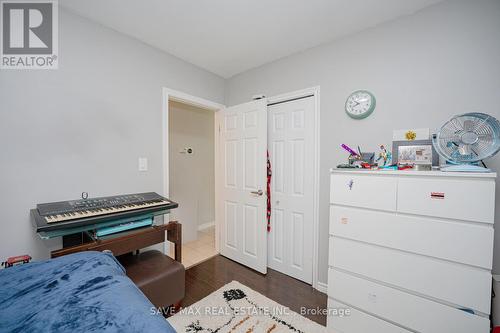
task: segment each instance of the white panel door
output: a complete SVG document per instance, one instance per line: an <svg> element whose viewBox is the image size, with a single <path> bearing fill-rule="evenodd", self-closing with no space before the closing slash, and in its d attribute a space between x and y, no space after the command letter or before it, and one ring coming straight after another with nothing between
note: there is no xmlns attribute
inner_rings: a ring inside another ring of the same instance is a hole
<svg viewBox="0 0 500 333"><path fill-rule="evenodd" d="M221 199L218 204L221 218L220 253L227 257L262 273L267 273L267 251L266 204L266 160L267 138L267 100L259 100L227 108L221 111L220 135Z"/></svg>
<svg viewBox="0 0 500 333"><path fill-rule="evenodd" d="M268 267L281 272L310 284L312 283L313 227L313 195L314 185L313 181L314 167L314 111L315 101L313 97L301 99L269 106L268 145L272 167L271 200L272 205L271 228L268 239Z"/></svg>

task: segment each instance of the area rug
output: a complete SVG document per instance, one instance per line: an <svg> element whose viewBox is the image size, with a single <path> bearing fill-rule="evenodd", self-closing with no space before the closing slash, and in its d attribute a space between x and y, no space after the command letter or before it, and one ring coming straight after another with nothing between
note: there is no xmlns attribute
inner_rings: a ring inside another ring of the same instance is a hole
<svg viewBox="0 0 500 333"><path fill-rule="evenodd" d="M168 319L169 323L179 332L194 333L261 333L295 332L300 333L312 332L316 333L327 332L326 328L292 311L288 308L273 301L236 281L232 281L195 304L183 309L178 313Z"/></svg>

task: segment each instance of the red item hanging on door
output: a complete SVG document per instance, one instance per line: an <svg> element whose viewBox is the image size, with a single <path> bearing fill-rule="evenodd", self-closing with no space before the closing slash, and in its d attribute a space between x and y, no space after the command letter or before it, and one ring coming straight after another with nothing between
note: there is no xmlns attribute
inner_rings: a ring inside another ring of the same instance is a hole
<svg viewBox="0 0 500 333"><path fill-rule="evenodd" d="M267 151L267 231L270 232L271 228L271 179L272 173L271 168L271 164L269 156L269 151Z"/></svg>

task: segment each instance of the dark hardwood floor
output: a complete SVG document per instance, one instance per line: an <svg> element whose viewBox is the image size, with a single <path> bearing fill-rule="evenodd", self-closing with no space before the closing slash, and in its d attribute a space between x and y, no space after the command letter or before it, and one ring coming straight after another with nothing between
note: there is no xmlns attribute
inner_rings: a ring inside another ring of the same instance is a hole
<svg viewBox="0 0 500 333"><path fill-rule="evenodd" d="M239 282L298 313L300 313L301 307L316 309L316 308L325 309L327 305L327 296L324 294L314 289L309 285L276 271L269 269L267 275L261 274L222 256L218 255L196 266L189 268L186 272L186 296L182 304L183 308L200 300L230 282L234 280ZM322 315L304 315L308 318L322 325L326 325L326 316Z"/></svg>

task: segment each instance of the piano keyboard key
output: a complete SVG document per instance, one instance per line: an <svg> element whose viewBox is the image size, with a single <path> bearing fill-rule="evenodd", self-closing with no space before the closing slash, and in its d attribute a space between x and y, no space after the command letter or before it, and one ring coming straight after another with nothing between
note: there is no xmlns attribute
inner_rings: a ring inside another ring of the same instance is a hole
<svg viewBox="0 0 500 333"><path fill-rule="evenodd" d="M47 223L53 223L72 220L93 216L106 215L106 214L122 212L127 211L144 208L165 205L171 203L166 200L154 200L152 201L122 205L107 207L96 208L88 210L76 211L54 215L45 216L44 218Z"/></svg>

